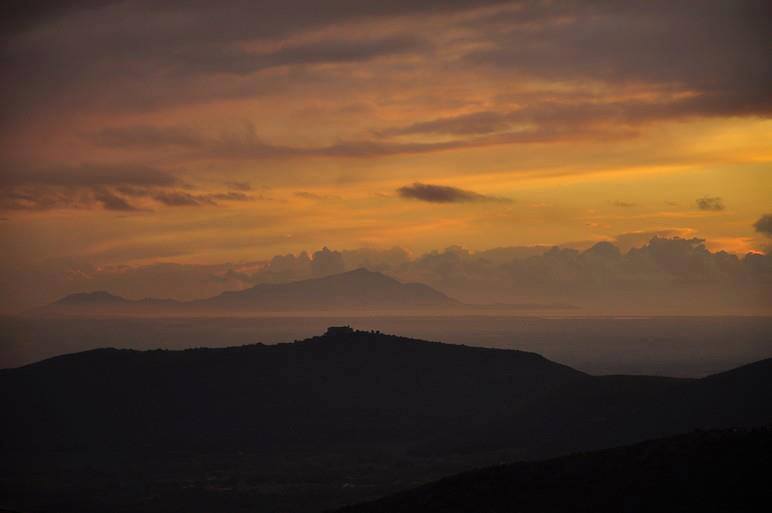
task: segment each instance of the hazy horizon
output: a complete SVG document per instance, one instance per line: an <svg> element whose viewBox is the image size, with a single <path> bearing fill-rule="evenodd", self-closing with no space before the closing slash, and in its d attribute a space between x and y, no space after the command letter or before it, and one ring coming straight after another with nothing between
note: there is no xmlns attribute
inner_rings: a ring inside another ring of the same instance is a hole
<svg viewBox="0 0 772 513"><path fill-rule="evenodd" d="M211 298L223 293L244 290L259 284L281 284L332 276L361 268L382 273L404 283L424 284L466 305L512 305L512 314L523 308L537 314L556 313L566 315L769 315L772 311L772 298L767 292L772 286L772 256L752 252L744 255L709 251L705 240L644 234L628 234L610 241L575 243L563 246L500 247L474 252L457 245L415 256L399 246L383 250L368 248L340 251L326 247L314 252L278 255L267 261L210 265L164 263L139 266L96 267L68 262L69 268L47 273L39 272L18 278L17 293L6 304L5 314L18 314L53 302L71 294L102 291L131 300L152 298L187 302ZM283 309L263 309L256 304L251 314L275 314ZM244 308L232 310L231 315L245 315ZM319 308L306 307L304 314L309 315ZM368 309L377 314L378 307ZM293 310L304 310L302 304ZM216 315L229 315L226 310Z"/></svg>

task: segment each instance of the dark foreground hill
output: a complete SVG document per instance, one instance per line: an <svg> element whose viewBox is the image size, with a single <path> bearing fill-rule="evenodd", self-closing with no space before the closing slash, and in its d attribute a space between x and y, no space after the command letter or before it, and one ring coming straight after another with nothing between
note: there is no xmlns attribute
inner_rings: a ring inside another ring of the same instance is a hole
<svg viewBox="0 0 772 513"><path fill-rule="evenodd" d="M102 291L69 295L35 312L47 315L164 315L199 314L212 313L222 315L252 314L266 312L277 312L379 310L413 311L417 309L436 309L461 306L459 302L426 285L418 283L402 283L381 273L360 269L324 277L279 284L259 284L244 290L226 292L213 297L194 301L179 301L149 298L138 300L130 300Z"/></svg>
<svg viewBox="0 0 772 513"><path fill-rule="evenodd" d="M442 344L343 329L293 344L171 351L96 350L59 357L17 369L0 371L0 410L8 421L0 424L0 486L8 487L6 505L34 511L165 511L182 508L188 511L312 511L372 498L470 468L497 462L546 457L581 450L609 447L700 428L761 425L772 422L772 359L699 380L630 376L592 377L532 353Z"/></svg>
<svg viewBox="0 0 772 513"><path fill-rule="evenodd" d="M464 426L481 425L512 410L535 395L570 381L585 378L584 374L531 353L424 342L397 337L347 329L295 343L177 351L144 351L104 349L62 356L17 369L0 371L0 406L15 415L17 421L0 427L2 446L103 447L222 447L270 449L282 445L403 443L412 445L434 439L438 430L447 423Z"/></svg>
<svg viewBox="0 0 772 513"><path fill-rule="evenodd" d="M522 513L620 513L697 512L701 513L752 512L766 511L772 502L772 489L769 485L769 474L772 457L772 428L750 430L706 431L649 441L635 445L587 453L581 453L545 461L515 463L465 473L369 503L343 508L336 513L466 513L470 512L505 513L516 511Z"/></svg>

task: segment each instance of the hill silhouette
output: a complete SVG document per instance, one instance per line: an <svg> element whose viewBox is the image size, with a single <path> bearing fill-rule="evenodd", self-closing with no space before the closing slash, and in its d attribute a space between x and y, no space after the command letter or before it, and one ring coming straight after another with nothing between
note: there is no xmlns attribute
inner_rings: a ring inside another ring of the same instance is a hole
<svg viewBox="0 0 772 513"><path fill-rule="evenodd" d="M361 268L355 270L323 277L285 283L273 283L259 284L243 290L226 292L210 298L192 301L180 301L150 298L131 300L102 291L69 295L35 312L50 315L88 315L111 314L159 315L168 314L178 315L187 313L200 314L210 312L222 314L237 314L241 313L346 310L408 310L455 307L460 306L459 302L426 285L418 283L403 283L381 273Z"/></svg>
<svg viewBox="0 0 772 513"><path fill-rule="evenodd" d="M603 451L576 454L546 461L515 463L465 473L369 503L340 509L336 513L464 513L474 511L497 513L516 511L526 513L591 512L595 513L689 512L761 511L772 499L772 490L768 482L768 467L772 452L772 428L747 431L737 430L696 432Z"/></svg>
<svg viewBox="0 0 772 513"><path fill-rule="evenodd" d="M580 372L547 360L537 354L425 342L374 333L351 331L333 332L297 343L176 351L143 351L103 349L57 357L32 365L0 372L3 411L14 411L21 422L3 428L3 444L14 446L43 443L123 446L135 444L205 445L214 440L221 444L274 446L278 443L307 443L312 440L368 444L378 440L434 438L436 429L446 422L479 423L528 399L531 394L586 376Z"/></svg>
<svg viewBox="0 0 772 513"><path fill-rule="evenodd" d="M295 310L383 308L445 307L458 304L458 302L426 285L418 283L402 283L381 273L360 268L355 270L324 277L280 284L260 284L245 290L224 293L212 298L194 302L195 306L235 309L259 307L266 309Z"/></svg>
<svg viewBox="0 0 772 513"><path fill-rule="evenodd" d="M50 483L67 474L77 495L67 500L79 511L165 511L184 503L188 511L238 511L237 503L267 510L310 511L376 497L469 468L495 462L547 457L575 451L614 446L695 429L761 425L772 422L772 359L701 379L679 379L639 376L590 376L532 353L444 344L343 328L296 343L177 351L144 351L101 349L57 357L20 368L0 370L0 410L13 419L0 425L0 453L7 485L20 490L16 508L61 511L61 491L46 489L39 472L51 472ZM216 477L231 468L228 492L208 493L208 481L190 473L200 466ZM120 482L141 481L136 497L155 497L155 508L117 497ZM293 482L293 493L254 492L263 485L243 485L247 482ZM95 471L108 482L100 492L85 493ZM362 482L340 491L352 478ZM188 489L189 482L201 482L201 488Z"/></svg>

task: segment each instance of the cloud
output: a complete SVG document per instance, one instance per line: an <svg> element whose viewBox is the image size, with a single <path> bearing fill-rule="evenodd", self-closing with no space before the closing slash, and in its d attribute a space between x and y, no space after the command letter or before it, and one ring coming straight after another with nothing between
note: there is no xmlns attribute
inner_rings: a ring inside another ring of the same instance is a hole
<svg viewBox="0 0 772 513"><path fill-rule="evenodd" d="M345 270L345 265L342 254L338 251L330 250L325 245L321 250L314 252L310 264L310 269L313 276L318 277L340 273Z"/></svg>
<svg viewBox="0 0 772 513"><path fill-rule="evenodd" d="M335 195L319 194L311 192L305 191L298 191L293 194L297 197L310 200L325 201L331 201L338 200L341 198Z"/></svg>
<svg viewBox="0 0 772 513"><path fill-rule="evenodd" d="M164 127L148 125L134 125L136 126L112 127L106 127L89 136L96 144L107 147L121 148L142 147L193 146L201 144L201 136L188 128L173 126Z"/></svg>
<svg viewBox="0 0 772 513"><path fill-rule="evenodd" d="M158 134L159 142L150 137L136 137L134 133L147 127L132 127L120 130L128 130L130 136L117 140L119 148L132 147L138 149L152 149L161 146L174 146L185 151L184 156L191 158L205 159L214 158L228 160L257 160L283 158L324 157L358 158L383 157L406 154L417 154L465 148L469 148L518 143L526 144L558 140L568 136L576 138L578 134L539 128L515 132L502 133L451 141L431 142L398 142L387 140L345 140L329 145L300 147L273 144L263 140L256 132L255 128L250 122L239 129L215 136L199 134L186 138L178 138L179 128L170 127L171 133L167 136L164 128L154 128L146 130L150 134ZM586 129L584 135L595 133L590 129ZM618 136L624 132L617 130L613 136ZM116 134L122 133L116 129Z"/></svg>
<svg viewBox="0 0 772 513"><path fill-rule="evenodd" d="M3 50L2 75L26 78L6 91L17 115L27 117L34 106L45 116L53 102L59 105L97 106L100 110L162 108L175 104L257 94L278 77L264 76L252 82L238 80L254 73L288 66L297 68L326 64L357 64L381 57L404 56L439 62L443 68L494 78L504 73L516 80L556 80L564 83L593 81L613 86L644 85L655 91L684 93L685 97L666 105L662 115L755 115L772 113L772 99L768 93L772 79L766 43L771 9L767 3L751 0L705 0L697 17L690 3L655 0L642 6L635 3L555 1L511 2L492 0L353 2L346 0L329 0L322 5L308 0L253 2L233 0L213 6L204 2L171 2L91 0L52 2L13 2L2 22L8 43ZM465 119L448 120L444 129L457 134L500 132L509 121L507 112L493 110L467 114ZM393 129L392 135L419 130L437 130L429 119ZM280 76L274 90L284 90L289 83L306 82L308 75ZM100 136L115 143L115 134L105 133ZM436 38L424 30L427 25L437 32ZM447 56L432 45L447 47ZM447 38L460 32L464 37ZM501 5L495 10L480 8Z"/></svg>
<svg viewBox="0 0 772 513"><path fill-rule="evenodd" d="M352 2L348 0L330 0L321 5L311 0L272 0L256 3L243 0L232 0L212 5L206 2L169 1L162 4L147 0L127 2L93 0L52 2L27 3L10 0L15 5L5 10L2 25L6 41L0 66L3 76L25 77L24 86L7 88L14 103L13 113L22 117L34 107L42 113L55 105L62 108L77 102L79 110L88 105L107 110L161 108L173 103L204 102L233 95L253 95L261 89L261 83L239 85L214 83L210 77L221 78L225 75L238 79L257 72L283 66L354 63L421 50L425 46L421 37L406 33L380 35L375 31L359 31L355 39L336 37L336 31L323 31L327 27L345 27L353 22L376 23L381 19L421 13L440 15L502 2L498 0L448 0L369 2Z"/></svg>
<svg viewBox="0 0 772 513"><path fill-rule="evenodd" d="M181 191L162 191L152 196L154 199L166 206L173 207L202 206L208 205L215 206L222 201L249 201L253 199L251 196L238 192L234 192L207 194L193 194Z"/></svg>
<svg viewBox="0 0 772 513"><path fill-rule="evenodd" d="M654 237L645 241L639 239L631 249L620 250L617 242L600 242L585 250L557 247L515 247L476 252L456 246L430 252L414 257L401 248L336 251L325 247L311 256L307 253L276 255L270 261L207 265L155 264L139 266L90 266L84 263L55 267L29 262L26 291L45 291L52 296L48 300L79 290L106 290L132 298L165 297L173 290L179 299L200 298L261 283L288 282L364 267L386 273L404 282L423 282L468 303L569 303L582 307L586 313L607 312L709 313L732 311L769 310L772 306L768 291L772 284L772 255L747 254L742 256L707 250L704 240L692 237Z"/></svg>
<svg viewBox="0 0 772 513"><path fill-rule="evenodd" d="M575 93L552 94L541 97L537 94L526 95L518 99L525 104L515 109L489 110L476 111L454 116L437 118L394 127L376 132L383 137L418 135L432 135L466 137L495 134L509 134L512 139L501 141L505 143L525 141L528 134L541 135L553 140L572 135L595 134L601 131L611 134L622 126L634 128L644 124L658 121L701 116L715 116L732 115L732 109L717 108L714 112L707 110L702 97L664 95L660 97L645 99L610 100L601 95L591 95Z"/></svg>
<svg viewBox="0 0 772 513"><path fill-rule="evenodd" d="M289 45L272 52L251 52L233 48L211 47L185 53L177 56L173 63L173 69L182 74L215 73L224 73L244 75L276 67L296 65L333 64L360 62L382 57L402 54L419 50L426 45L420 39L406 36L398 36L376 39L362 39L356 40L336 39L317 41L303 44Z"/></svg>
<svg viewBox="0 0 772 513"><path fill-rule="evenodd" d="M404 186L397 189L398 195L404 198L418 200L433 203L455 203L478 202L501 201L509 201L503 198L499 198L483 195L475 192L449 186L427 184L416 182L411 185Z"/></svg>
<svg viewBox="0 0 772 513"><path fill-rule="evenodd" d="M631 208L637 206L635 203L626 202L622 201L616 201L612 202L613 206L621 208Z"/></svg>
<svg viewBox="0 0 772 513"><path fill-rule="evenodd" d="M147 190L169 188L180 184L179 180L172 174L157 168L140 164L127 164L123 165L87 163L75 166L28 168L9 165L8 171L0 175L0 209L14 210L90 209L97 208L125 212L143 210L129 200L125 196L140 197L147 194Z"/></svg>
<svg viewBox="0 0 772 513"><path fill-rule="evenodd" d="M0 210L42 210L65 209L101 209L127 212L147 210L148 200L166 206L216 206L222 202L249 201L254 198L244 192L233 191L210 193L194 193L178 190L178 187L191 187L179 180L172 174L160 169L143 165L110 165L85 164L78 166L68 166L25 169L12 166L9 172L0 176Z"/></svg>
<svg viewBox="0 0 772 513"><path fill-rule="evenodd" d="M769 237L772 237L772 214L764 214L755 222L753 226L756 232L763 234Z"/></svg>
<svg viewBox="0 0 772 513"><path fill-rule="evenodd" d="M723 201L720 197L703 197L696 200L696 205L698 209L706 211L723 211L725 208Z"/></svg>
<svg viewBox="0 0 772 513"><path fill-rule="evenodd" d="M0 187L7 187L29 185L38 185L72 187L112 186L126 185L141 186L154 186L165 187L177 184L178 180L174 175L155 167L139 164L97 164L89 163L76 166L68 166L33 168L23 168L7 164L8 169L0 177Z"/></svg>
<svg viewBox="0 0 772 513"><path fill-rule="evenodd" d="M249 182L232 181L225 184L230 189L238 191L249 191L253 188Z"/></svg>
<svg viewBox="0 0 772 513"><path fill-rule="evenodd" d="M175 207L188 206L198 206L205 202L204 200L186 192L174 191L165 191L157 193L153 197L153 199L167 206Z"/></svg>
<svg viewBox="0 0 772 513"><path fill-rule="evenodd" d="M445 134L460 135L485 134L505 130L516 120L516 115L512 113L504 113L488 111L481 111L472 113L420 122L379 132L383 136L395 136L421 134Z"/></svg>
<svg viewBox="0 0 772 513"><path fill-rule="evenodd" d="M463 61L470 66L510 73L523 74L549 80L589 80L618 85L638 83L692 92L680 107L702 115L740 115L772 113L772 99L768 93L772 72L766 64L769 52L765 48L766 21L772 12L768 3L749 0L709 0L700 4L700 16L695 16L693 6L687 2L670 2L660 0L644 4L609 2L536 2L493 15L485 15L467 23L469 29L488 32L489 44L464 56Z"/></svg>
<svg viewBox="0 0 772 513"><path fill-rule="evenodd" d="M140 209L132 205L125 199L115 194L108 190L99 190L95 192L95 198L106 210L127 211L136 211Z"/></svg>
<svg viewBox="0 0 772 513"><path fill-rule="evenodd" d="M616 235L613 239L613 243L625 253L631 249L645 246L651 240L655 238L664 239L670 239L677 238L686 239L693 238L695 230L682 228L683 229L669 229L653 231L644 231L623 233Z"/></svg>

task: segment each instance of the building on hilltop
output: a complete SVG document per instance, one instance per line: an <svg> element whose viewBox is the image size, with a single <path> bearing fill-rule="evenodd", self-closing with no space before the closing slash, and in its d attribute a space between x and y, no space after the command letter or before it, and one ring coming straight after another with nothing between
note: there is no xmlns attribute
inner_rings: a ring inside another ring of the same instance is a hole
<svg viewBox="0 0 772 513"><path fill-rule="evenodd" d="M348 325L343 326L334 326L328 327L325 336L336 336L353 334L354 330Z"/></svg>

